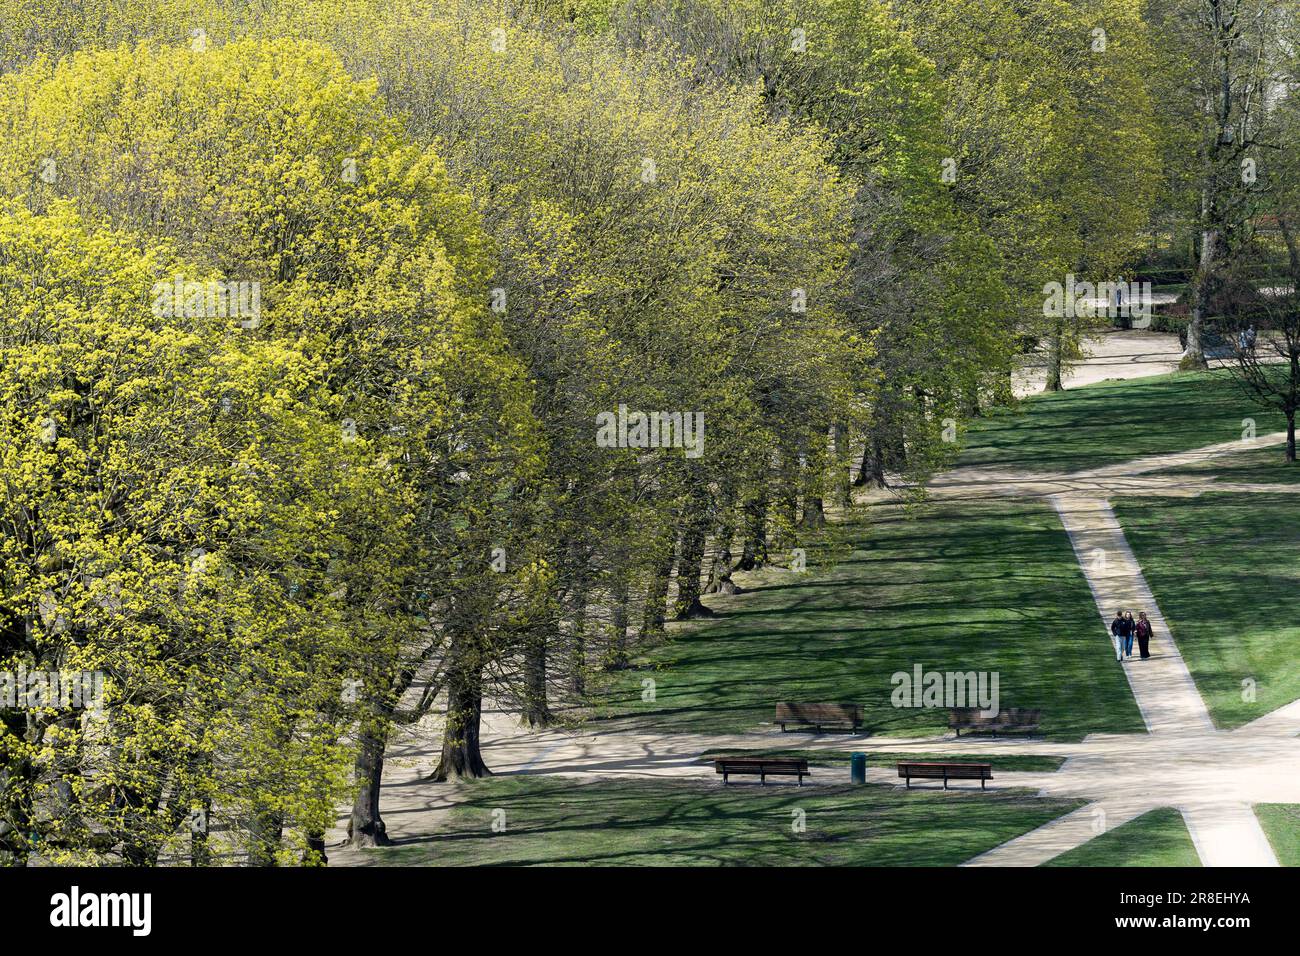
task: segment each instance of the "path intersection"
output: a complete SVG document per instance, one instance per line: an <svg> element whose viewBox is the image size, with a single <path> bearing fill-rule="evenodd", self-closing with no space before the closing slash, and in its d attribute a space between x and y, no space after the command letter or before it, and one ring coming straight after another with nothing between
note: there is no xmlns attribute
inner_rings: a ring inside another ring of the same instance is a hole
<svg viewBox="0 0 1300 956"><path fill-rule="evenodd" d="M560 774L581 777L713 777L712 768L699 758L710 751L770 748L891 753L1055 755L1067 758L1055 772L999 772L996 788L1035 788L1040 796L1086 800L1081 808L971 859L966 866L1035 866L1151 810L1168 806L1180 810L1201 861L1208 866L1278 866L1277 860L1253 810L1254 803L1300 803L1300 699L1233 730L1216 729L1109 502L1116 495L1194 496L1209 491L1300 494L1300 485L1217 482L1214 475L1169 475L1162 472L1245 450L1279 444L1286 436L1278 434L1059 475L961 467L933 479L926 494L933 499L1038 498L1049 502L1059 515L1099 608L1098 641L1110 641L1108 624L1115 608L1145 608L1153 624L1150 660L1122 664L1146 726L1146 734L1096 734L1074 743L1015 738L857 737L759 733L723 735L618 733L523 732L510 715L487 714L483 731L485 761L498 773ZM427 835L455 798L421 783L437 753L425 741L415 740L392 753L382 795L390 836ZM890 768L870 767L868 781L899 785ZM349 852L331 851L333 861L347 866ZM845 782L820 775L809 779L814 785Z"/></svg>

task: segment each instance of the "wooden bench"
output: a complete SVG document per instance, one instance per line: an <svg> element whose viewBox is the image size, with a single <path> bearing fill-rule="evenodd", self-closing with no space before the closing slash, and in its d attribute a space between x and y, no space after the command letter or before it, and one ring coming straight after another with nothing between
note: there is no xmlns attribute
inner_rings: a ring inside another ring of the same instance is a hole
<svg viewBox="0 0 1300 956"><path fill-rule="evenodd" d="M911 778L928 779L942 779L946 791L949 779L980 779L981 789L985 789L985 781L992 779L991 764L934 762L898 762L898 775L906 780L906 788L910 789Z"/></svg>
<svg viewBox="0 0 1300 956"><path fill-rule="evenodd" d="M806 727L811 726L819 733L826 727L849 730L855 734L862 723L862 707L852 704L779 702L776 706L776 721L781 727L782 732L786 731L787 724Z"/></svg>
<svg viewBox="0 0 1300 956"><path fill-rule="evenodd" d="M998 731L1016 731L1031 732L1037 730L1040 722L1041 710L1018 708L1002 709L994 716L983 716L979 708L951 708L950 713L949 725L959 737L963 729L969 732L987 732L996 735Z"/></svg>
<svg viewBox="0 0 1300 956"><path fill-rule="evenodd" d="M731 774L759 774L761 785L765 785L766 775L781 776L797 776L800 787L804 775L810 775L807 760L802 758L774 757L720 757L714 759L716 773L723 775L725 786Z"/></svg>

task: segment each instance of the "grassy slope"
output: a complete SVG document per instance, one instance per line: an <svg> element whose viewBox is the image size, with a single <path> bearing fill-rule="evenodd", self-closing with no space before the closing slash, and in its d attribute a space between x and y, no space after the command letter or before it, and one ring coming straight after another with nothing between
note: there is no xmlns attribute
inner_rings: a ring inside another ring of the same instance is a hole
<svg viewBox="0 0 1300 956"><path fill-rule="evenodd" d="M1255 807L1256 812L1281 865L1291 867L1300 866L1300 805L1272 804L1262 804Z"/></svg>
<svg viewBox="0 0 1300 956"><path fill-rule="evenodd" d="M1300 501L1290 495L1208 494L1192 499L1150 498L1117 500L1116 511L1189 668L1219 727L1236 727L1300 697L1300 622L1295 615L1300 587ZM1255 680L1256 701L1242 701L1242 680Z"/></svg>
<svg viewBox="0 0 1300 956"><path fill-rule="evenodd" d="M1136 457L1187 450L1241 438L1243 419L1254 418L1258 435L1283 429L1286 423L1280 414L1267 412L1253 405L1226 371L1186 373L1115 382L1031 397L1016 411L997 413L971 426L958 464L1033 471L1074 471L1122 462Z"/></svg>
<svg viewBox="0 0 1300 956"><path fill-rule="evenodd" d="M1253 449L1178 468L1169 469L1161 474L1202 476L1208 473L1215 474L1220 482L1227 482L1291 484L1300 482L1300 463L1287 463L1282 445L1263 448Z"/></svg>
<svg viewBox="0 0 1300 956"><path fill-rule="evenodd" d="M721 786L716 784L657 781L578 782L571 779L515 776L466 784L463 801L451 812L446 828L426 841L366 853L367 862L377 865L902 865L955 865L1078 807L1075 801L1039 799L1025 793L901 792L882 786L800 788L791 784ZM506 832L492 832L493 811L505 810ZM796 809L805 813L806 833L791 831Z"/></svg>
<svg viewBox="0 0 1300 956"><path fill-rule="evenodd" d="M820 553L810 550L808 575L774 574L775 583L735 597L709 599L722 616L679 629L667 644L650 653L644 669L616 676L605 701L622 726L663 731L734 732L770 725L776 701L848 701L863 704L865 725L872 734L913 734L946 731L946 713L932 709L896 709L891 705L892 674L918 665L937 671L998 671L1001 705L1043 708L1043 733L1068 738L1101 731L1140 732L1144 726L1122 673L1109 658L1109 644L1097 638L1097 611L1066 536L1053 512L1040 502L932 503L908 518L900 506L883 506L838 533L850 535L857 548L832 568L819 567ZM655 679L656 701L641 702L643 679Z"/></svg>
<svg viewBox="0 0 1300 956"><path fill-rule="evenodd" d="M1141 867L1154 866L1195 867L1201 864L1181 814L1174 808L1161 808L1147 813L1043 864L1050 867Z"/></svg>

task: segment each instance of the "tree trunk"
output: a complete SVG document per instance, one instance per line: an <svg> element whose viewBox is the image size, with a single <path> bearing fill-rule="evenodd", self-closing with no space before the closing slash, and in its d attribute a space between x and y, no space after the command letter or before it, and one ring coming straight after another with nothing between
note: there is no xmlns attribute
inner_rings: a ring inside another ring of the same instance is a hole
<svg viewBox="0 0 1300 956"><path fill-rule="evenodd" d="M626 577L620 568L611 589L611 597L612 609L611 613L612 627L611 644L607 657L607 669L623 669L628 665L627 639L629 620L629 609L630 595Z"/></svg>
<svg viewBox="0 0 1300 956"><path fill-rule="evenodd" d="M703 493L697 488L691 497L686 527L682 535L681 552L677 573L678 594L675 606L675 619L680 620L714 616L712 612L700 601L704 553L709 521L707 493Z"/></svg>
<svg viewBox="0 0 1300 956"><path fill-rule="evenodd" d="M891 468L898 473L904 473L908 465L907 445L905 433L901 418L892 424L886 436L887 461L886 467Z"/></svg>
<svg viewBox="0 0 1300 956"><path fill-rule="evenodd" d="M585 694L586 653L586 635L588 592L585 579L575 586L573 621L572 626L571 673L571 686L574 693L578 695Z"/></svg>
<svg viewBox="0 0 1300 956"><path fill-rule="evenodd" d="M723 510L722 522L715 537L715 548L709 571L708 583L704 593L719 593L724 580L730 581L732 556L731 549L735 533L734 511L730 506Z"/></svg>
<svg viewBox="0 0 1300 956"><path fill-rule="evenodd" d="M806 529L815 529L823 527L826 521L824 499L818 496L810 495L805 498L802 515L800 521L800 526Z"/></svg>
<svg viewBox="0 0 1300 956"><path fill-rule="evenodd" d="M668 533L666 541L662 545L658 559L652 570L647 590L643 612L641 635L642 640L658 636L663 633L667 614L667 603L672 569L675 557L676 533L674 528Z"/></svg>
<svg viewBox="0 0 1300 956"><path fill-rule="evenodd" d="M301 858L302 865L315 866L326 866L328 862L325 843L324 832L317 830L312 830L306 834L307 847Z"/></svg>
<svg viewBox="0 0 1300 956"><path fill-rule="evenodd" d="M31 848L28 836L33 830L31 796L34 790L36 772L32 761L25 754L0 767L0 866L26 867ZM29 743L29 712L0 709L0 730Z"/></svg>
<svg viewBox="0 0 1300 956"><path fill-rule="evenodd" d="M776 497L777 513L780 519L778 529L783 544L798 523L798 500L802 474L802 468L797 453L788 447L782 451Z"/></svg>
<svg viewBox="0 0 1300 956"><path fill-rule="evenodd" d="M883 439L879 427L873 426L869 435L860 470L855 484L859 486L880 487L885 487L884 446Z"/></svg>
<svg viewBox="0 0 1300 956"><path fill-rule="evenodd" d="M123 841L122 858L127 865L133 867L152 867L157 865L159 850L155 834L150 830L148 822L153 819L161 804L161 789L151 784L153 789L151 794L131 788L122 788L118 793L116 809L126 811L126 824L127 832Z"/></svg>
<svg viewBox="0 0 1300 956"><path fill-rule="evenodd" d="M1062 323L1057 321L1049 338L1047 368L1045 386L1045 392L1058 392L1063 390L1062 373L1064 342L1064 332Z"/></svg>
<svg viewBox="0 0 1300 956"><path fill-rule="evenodd" d="M439 782L462 778L482 778L492 774L481 757L480 734L482 707L482 666L470 647L463 647L452 650L456 658L448 674L448 704L440 762L430 779Z"/></svg>
<svg viewBox="0 0 1300 956"><path fill-rule="evenodd" d="M1287 429L1286 452L1286 460L1290 463L1297 462L1296 434L1296 411L1293 409L1287 412Z"/></svg>
<svg viewBox="0 0 1300 956"><path fill-rule="evenodd" d="M380 811L381 784L385 757L386 739L385 730L363 731L360 737L355 766L355 780L359 787L348 826L349 844L354 847L386 846L391 844ZM376 707L375 727L387 728L392 714L391 707Z"/></svg>
<svg viewBox="0 0 1300 956"><path fill-rule="evenodd" d="M1180 360L1180 369L1189 370L1208 368L1203 349L1203 335L1204 323L1209 311L1209 302L1213 271L1216 267L1217 230L1205 229L1202 234L1200 259L1196 274L1193 279L1191 310L1187 331L1186 345ZM1203 206L1210 201L1208 196L1203 198ZM1203 207L1203 217L1211 214Z"/></svg>
<svg viewBox="0 0 1300 956"><path fill-rule="evenodd" d="M830 434L830 427L823 427L814 432L815 438L812 446L807 452L799 469L800 488L802 495L802 509L799 519L799 527L810 530L822 528L826 522L825 507L825 490Z"/></svg>
<svg viewBox="0 0 1300 956"><path fill-rule="evenodd" d="M737 570L750 571L766 563L768 558L766 532L767 494L766 483L755 495L746 502L744 509L745 523L745 538L741 557Z"/></svg>
<svg viewBox="0 0 1300 956"><path fill-rule="evenodd" d="M832 492L832 500L837 507L846 511L852 506L851 483L852 467L848 428L842 424L836 424L833 429L832 434L834 445L833 455L834 461L834 470Z"/></svg>
<svg viewBox="0 0 1300 956"><path fill-rule="evenodd" d="M203 821L202 827L196 828L191 824L190 861L192 867L204 867L212 865L212 853L208 838L208 830L211 814L211 800L205 800L202 805Z"/></svg>
<svg viewBox="0 0 1300 956"><path fill-rule="evenodd" d="M250 865L258 867L273 867L278 865L276 854L280 846L283 832L283 813L266 810L255 811L250 827Z"/></svg>
<svg viewBox="0 0 1300 956"><path fill-rule="evenodd" d="M530 727L545 727L552 721L552 715L549 709L547 690L547 653L546 630L539 626L534 626L528 635L524 652L525 660L525 695L523 716Z"/></svg>

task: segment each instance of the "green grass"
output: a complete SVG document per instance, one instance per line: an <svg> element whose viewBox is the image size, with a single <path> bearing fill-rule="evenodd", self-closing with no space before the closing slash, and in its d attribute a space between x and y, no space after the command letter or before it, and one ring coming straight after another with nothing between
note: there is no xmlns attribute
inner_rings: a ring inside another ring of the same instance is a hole
<svg viewBox="0 0 1300 956"><path fill-rule="evenodd" d="M1291 867L1300 866L1300 805L1274 804L1262 804L1254 806L1256 813L1278 860L1281 865Z"/></svg>
<svg viewBox="0 0 1300 956"><path fill-rule="evenodd" d="M990 763L996 769L1021 772L1055 772L1065 762L1065 757L1045 755L1007 753L994 755L963 754L910 753L867 753L867 766L892 767L899 761L952 761ZM721 750L708 752L700 759L706 762L721 756L753 756L807 758L811 767L819 766L848 768L853 751L782 749L759 749L755 750Z"/></svg>
<svg viewBox="0 0 1300 956"><path fill-rule="evenodd" d="M769 584L738 596L709 599L721 616L676 629L667 643L648 653L640 669L616 674L603 694L607 725L660 732L738 732L770 727L778 700L861 703L866 730L874 734L933 734L947 731L947 713L940 709L901 709L891 705L892 675L922 665L925 670L998 672L1000 706L1042 708L1045 736L1074 739L1091 732L1143 732L1144 726L1121 669L1114 667L1090 591L1055 512L1040 502L936 502L919 508L910 518L901 506L881 506L836 531L853 539L857 548L830 567L819 566L820 552L809 551L809 574L777 574ZM654 679L655 700L642 701L645 679Z"/></svg>
<svg viewBox="0 0 1300 956"><path fill-rule="evenodd" d="M1049 867L1199 867L1201 863L1181 815L1175 808L1161 808L1146 813L1075 848L1043 864Z"/></svg>
<svg viewBox="0 0 1300 956"><path fill-rule="evenodd" d="M1181 467L1169 469L1160 473L1166 475L1185 475L1202 477L1208 474L1216 475L1220 482L1265 483L1290 484L1300 483L1300 464L1286 462L1284 446L1278 446L1250 449Z"/></svg>
<svg viewBox="0 0 1300 956"><path fill-rule="evenodd" d="M1300 588L1300 501L1293 495L1215 493L1193 498L1117 499L1116 512L1189 669L1218 727L1233 728L1300 698L1300 622L1295 615ZM1254 700L1242 699L1245 680L1254 681Z"/></svg>
<svg viewBox="0 0 1300 956"><path fill-rule="evenodd" d="M997 412L973 423L965 438L965 446L958 463L1027 471L1075 471L1123 462L1136 457L1182 451L1241 438L1245 418L1254 418L1259 435L1285 428L1283 416L1255 407L1226 370L1185 373L1106 383L1027 398L1017 410Z"/></svg>
<svg viewBox="0 0 1300 956"><path fill-rule="evenodd" d="M442 830L416 842L364 853L364 862L374 865L660 865L753 865L786 866L955 865L1076 808L1080 802L1037 798L1025 792L898 791L885 786L819 787L772 784L766 786L667 781L580 782L556 777L512 776L464 784ZM495 811L504 811L505 832L493 832ZM796 810L803 812L806 832L792 831Z"/></svg>

